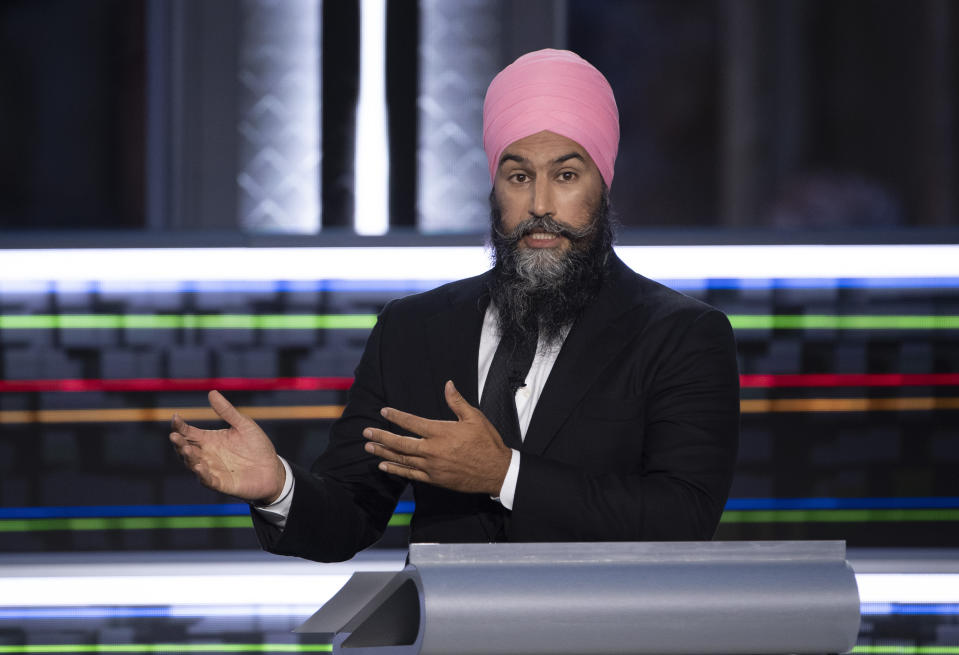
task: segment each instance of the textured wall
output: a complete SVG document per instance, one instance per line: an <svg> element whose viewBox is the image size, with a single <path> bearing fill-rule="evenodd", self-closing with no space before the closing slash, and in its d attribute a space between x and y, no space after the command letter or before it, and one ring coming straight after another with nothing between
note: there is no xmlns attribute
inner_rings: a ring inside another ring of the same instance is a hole
<svg viewBox="0 0 959 655"><path fill-rule="evenodd" d="M421 4L421 18L418 164L420 168L417 196L419 228L425 232L481 232L487 230L489 178L482 140L482 103L486 88L500 66L500 50L497 46L502 38L501 2L497 0L474 0L453 3L440 0L424 0Z"/></svg>
<svg viewBox="0 0 959 655"><path fill-rule="evenodd" d="M243 0L237 74L239 83L238 104L238 223L245 232L315 233L320 227L319 183L320 147L320 0Z"/></svg>

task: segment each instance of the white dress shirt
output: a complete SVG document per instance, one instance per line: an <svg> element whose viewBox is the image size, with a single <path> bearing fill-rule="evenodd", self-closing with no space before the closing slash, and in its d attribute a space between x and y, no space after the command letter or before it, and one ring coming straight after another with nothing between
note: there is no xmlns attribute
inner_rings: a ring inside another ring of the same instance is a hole
<svg viewBox="0 0 959 655"><path fill-rule="evenodd" d="M546 382L568 332L567 328L558 342L545 347L541 339L537 345L537 350L523 386L518 389L515 396L521 439L525 438L532 416ZM478 397L481 398L491 363L500 340L495 309L490 305L485 315L479 346L478 375ZM520 465L520 453L512 448L511 461L497 500L508 509L512 509Z"/></svg>
<svg viewBox="0 0 959 655"><path fill-rule="evenodd" d="M515 397L521 437L524 439L537 403L568 332L568 327L557 342L546 346L540 340L524 386L518 389ZM490 304L485 314L480 340L478 358L478 397L481 398L491 363L500 340L497 324L495 308ZM278 500L267 506L252 505L266 520L280 528L284 528L291 507L294 490L292 470L286 460L280 457L286 473L284 487ZM508 509L512 509L520 466L520 453L513 448L510 463L497 500Z"/></svg>

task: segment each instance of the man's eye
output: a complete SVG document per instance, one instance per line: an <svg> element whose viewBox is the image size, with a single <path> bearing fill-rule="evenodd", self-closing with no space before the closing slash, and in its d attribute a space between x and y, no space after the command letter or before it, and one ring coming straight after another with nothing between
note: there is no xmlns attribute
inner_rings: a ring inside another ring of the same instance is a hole
<svg viewBox="0 0 959 655"><path fill-rule="evenodd" d="M511 176L514 182L522 183L528 180L528 176L524 173L515 173Z"/></svg>
<svg viewBox="0 0 959 655"><path fill-rule="evenodd" d="M564 181L571 181L575 179L576 173L569 171L565 171L560 174L560 178Z"/></svg>

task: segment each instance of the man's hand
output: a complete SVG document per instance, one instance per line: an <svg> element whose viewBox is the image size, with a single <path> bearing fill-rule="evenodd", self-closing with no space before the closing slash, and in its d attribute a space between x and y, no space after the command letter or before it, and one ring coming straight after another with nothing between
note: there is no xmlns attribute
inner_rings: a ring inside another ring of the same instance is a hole
<svg viewBox="0 0 959 655"><path fill-rule="evenodd" d="M285 470L269 438L252 419L242 414L217 391L211 391L208 397L211 406L217 414L230 425L229 429L205 430L190 426L175 414L171 423L173 431L169 437L188 469L195 473L201 483L210 488L262 506L274 502L282 492L285 480Z"/></svg>
<svg viewBox="0 0 959 655"><path fill-rule="evenodd" d="M457 421L430 420L390 408L384 408L381 412L383 418L423 438L400 436L385 430L368 428L362 434L371 442L366 445L366 451L383 459L378 468L384 472L462 492L473 493L485 493L491 496L498 496L510 462L511 452L505 445L496 429L477 408L470 405L455 388L451 380L445 385L445 395L447 403L457 417Z"/></svg>

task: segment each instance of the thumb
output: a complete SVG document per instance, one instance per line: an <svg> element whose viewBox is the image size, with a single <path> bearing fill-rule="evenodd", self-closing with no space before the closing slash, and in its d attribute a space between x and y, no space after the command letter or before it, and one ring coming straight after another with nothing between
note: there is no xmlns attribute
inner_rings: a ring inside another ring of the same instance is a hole
<svg viewBox="0 0 959 655"><path fill-rule="evenodd" d="M456 388L452 380L447 380L445 387L445 396L447 404L459 420L465 420L471 416L476 410L465 399Z"/></svg>
<svg viewBox="0 0 959 655"><path fill-rule="evenodd" d="M210 405L219 417L234 427L239 427L246 419L220 392L213 390L208 393L208 398Z"/></svg>

